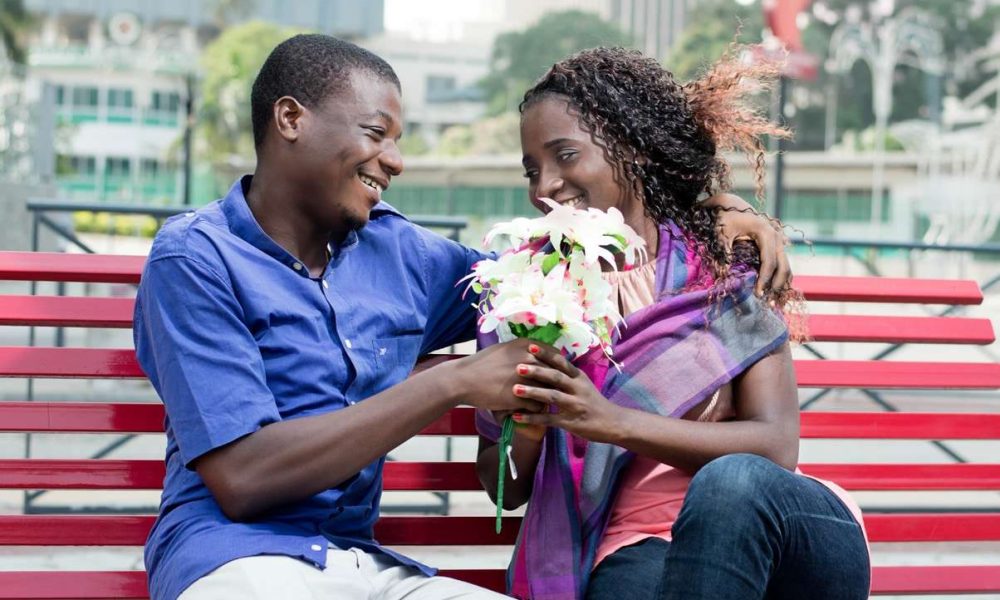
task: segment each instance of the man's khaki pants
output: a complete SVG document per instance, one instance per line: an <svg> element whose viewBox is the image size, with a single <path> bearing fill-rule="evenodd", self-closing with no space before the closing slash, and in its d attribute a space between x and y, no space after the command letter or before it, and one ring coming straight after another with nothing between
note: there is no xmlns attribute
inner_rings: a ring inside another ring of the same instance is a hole
<svg viewBox="0 0 1000 600"><path fill-rule="evenodd" d="M468 583L445 577L427 577L415 569L400 565L390 558L379 554L370 554L355 548L344 550L329 548L327 558L327 568L323 570L302 561L284 556L263 555L234 560L218 568L189 586L180 596L179 600L365 600L499 600L507 597Z"/></svg>

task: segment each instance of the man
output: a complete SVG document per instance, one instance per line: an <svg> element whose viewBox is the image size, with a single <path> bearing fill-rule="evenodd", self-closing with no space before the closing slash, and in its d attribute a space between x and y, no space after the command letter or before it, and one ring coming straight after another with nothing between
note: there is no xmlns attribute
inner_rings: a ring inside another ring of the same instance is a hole
<svg viewBox="0 0 1000 600"><path fill-rule="evenodd" d="M511 393L517 363L532 360L523 343L441 365L406 380L419 354L472 337L475 317L454 285L482 255L416 227L379 199L403 166L397 145L401 124L399 80L386 62L354 45L321 35L295 36L277 47L263 66L252 91L253 123L258 162L255 174L236 183L225 198L167 223L154 242L136 302L135 341L139 361L165 404L167 415L167 470L160 515L147 543L146 558L152 598L309 598L331 589L330 597L499 597L491 592L432 574L433 570L379 546L371 536L378 515L384 455L459 403L499 409L534 408Z"/></svg>
<svg viewBox="0 0 1000 600"><path fill-rule="evenodd" d="M254 175L241 178L223 199L166 223L154 242L137 296L134 333L138 359L167 408L166 476L159 516L145 547L152 600L253 598L497 598L498 594L434 574L434 570L379 545L371 535L378 513L385 454L459 403L494 410L537 411L539 405L513 396L517 364L535 362L525 341L511 342L407 377L419 355L473 337L476 314L455 284L483 255L413 225L380 198L403 166L397 143L402 127L400 83L388 63L355 45L322 35L299 35L277 45L258 74L251 97L257 164Z"/></svg>

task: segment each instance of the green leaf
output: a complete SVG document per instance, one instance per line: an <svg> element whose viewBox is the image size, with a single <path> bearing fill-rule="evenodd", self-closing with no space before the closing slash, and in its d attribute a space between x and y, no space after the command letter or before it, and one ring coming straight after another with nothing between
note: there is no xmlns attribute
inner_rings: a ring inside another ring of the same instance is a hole
<svg viewBox="0 0 1000 600"><path fill-rule="evenodd" d="M562 328L556 323L549 323L544 326L536 328L528 332L526 336L519 336L552 345L558 340L562 333Z"/></svg>
<svg viewBox="0 0 1000 600"><path fill-rule="evenodd" d="M558 253L553 253L546 255L542 263L542 270L544 275L548 275L550 271L558 265L561 257Z"/></svg>
<svg viewBox="0 0 1000 600"><path fill-rule="evenodd" d="M514 335L520 338L524 338L529 337L528 327L523 324L514 323L508 323L510 329Z"/></svg>

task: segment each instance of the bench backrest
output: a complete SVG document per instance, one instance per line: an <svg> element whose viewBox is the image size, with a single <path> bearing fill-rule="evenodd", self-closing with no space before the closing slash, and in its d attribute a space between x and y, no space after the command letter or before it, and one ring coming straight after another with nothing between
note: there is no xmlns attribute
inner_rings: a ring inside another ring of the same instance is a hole
<svg viewBox="0 0 1000 600"><path fill-rule="evenodd" d="M794 363L800 387L824 389L993 390L1000 388L1000 365L990 362L803 359ZM803 439L873 440L1000 440L1000 414L958 413L806 411L802 415ZM161 460L94 458L5 458L0 458L0 490L158 490L165 471ZM818 342L982 346L995 341L993 326L988 319L955 317L815 314L808 317L812 337ZM4 401L0 403L0 433L96 433L133 434L162 432L163 406L153 403ZM801 465L802 470L855 491L1000 490L1000 463L814 463ZM154 517L150 515L69 514L0 514L0 546L142 546ZM977 284L971 281L797 276L796 284L811 302L975 305L984 300ZM0 377L31 378L144 379L131 348L48 347L20 345L0 347ZM0 296L0 326L130 328L134 301L131 297L74 297L11 294ZM145 257L80 255L0 252L0 280L137 284ZM98 572L14 571L0 569L0 598L146 598L145 576L141 571ZM1000 541L1000 512L949 513L916 511L866 514L865 523L872 542ZM375 531L381 542L395 546L452 545L512 545L518 527L512 518L496 536L492 516L383 516ZM1000 566L883 566L875 568L873 584L875 594L1000 591ZM388 462L384 484L387 491L476 491L479 487L470 454L454 462ZM475 436L471 409L459 407L423 431L428 436ZM499 590L503 574L497 569L465 569L448 573Z"/></svg>

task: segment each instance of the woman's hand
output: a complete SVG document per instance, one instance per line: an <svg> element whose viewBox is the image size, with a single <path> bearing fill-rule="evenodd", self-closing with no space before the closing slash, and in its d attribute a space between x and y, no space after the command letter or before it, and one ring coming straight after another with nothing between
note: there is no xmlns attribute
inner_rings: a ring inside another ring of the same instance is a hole
<svg viewBox="0 0 1000 600"><path fill-rule="evenodd" d="M544 430L546 426L560 427L577 436L591 441L613 443L619 439L622 409L604 398L587 376L553 348L540 344L528 348L539 362L534 364L520 364L517 368L518 375L530 383L514 385L513 392L515 396L551 406L551 410L538 413L513 413L514 422Z"/></svg>
<svg viewBox="0 0 1000 600"><path fill-rule="evenodd" d="M532 425L520 422L515 418L515 427L514 431L515 435L537 442L543 440L547 427L543 425ZM493 418L498 425L502 425L506 417L516 414L524 414L522 413L515 413L515 411L492 411Z"/></svg>
<svg viewBox="0 0 1000 600"><path fill-rule="evenodd" d="M792 279L791 269L784 248L787 239L783 231L778 227L765 215L757 211L748 203L736 195L723 193L711 197L704 201L707 206L717 208L719 237L728 252L732 252L733 241L739 238L750 238L755 242L760 253L761 262L755 292L759 296L765 296L770 290L781 291L790 286Z"/></svg>

